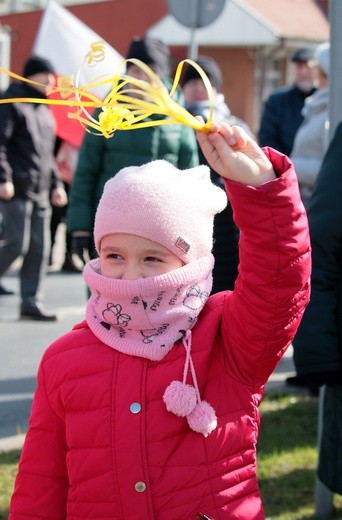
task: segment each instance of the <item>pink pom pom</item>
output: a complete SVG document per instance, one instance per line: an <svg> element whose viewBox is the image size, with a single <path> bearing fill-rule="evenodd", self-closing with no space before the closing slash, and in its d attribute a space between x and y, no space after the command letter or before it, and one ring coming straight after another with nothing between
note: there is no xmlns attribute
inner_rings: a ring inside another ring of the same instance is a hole
<svg viewBox="0 0 342 520"><path fill-rule="evenodd" d="M180 381L172 381L166 389L163 396L163 400L166 405L167 410L173 413L178 416L182 417L186 416L194 410L197 401L196 392L195 388L191 385L185 384Z"/></svg>
<svg viewBox="0 0 342 520"><path fill-rule="evenodd" d="M200 402L190 414L189 414L187 418L190 428L196 432L201 433L206 437L217 427L217 418L214 410L210 404L205 401Z"/></svg>

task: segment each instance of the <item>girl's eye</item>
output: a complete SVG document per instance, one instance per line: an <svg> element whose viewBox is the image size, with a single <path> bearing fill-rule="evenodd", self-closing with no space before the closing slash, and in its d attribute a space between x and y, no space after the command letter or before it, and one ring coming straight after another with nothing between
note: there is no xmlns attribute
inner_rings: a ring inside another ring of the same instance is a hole
<svg viewBox="0 0 342 520"><path fill-rule="evenodd" d="M150 262L161 262L161 259L157 258L158 257L149 256L145 258L145 261Z"/></svg>
<svg viewBox="0 0 342 520"><path fill-rule="evenodd" d="M108 256L108 258L115 259L122 259L122 258L119 254L115 253L110 253Z"/></svg>

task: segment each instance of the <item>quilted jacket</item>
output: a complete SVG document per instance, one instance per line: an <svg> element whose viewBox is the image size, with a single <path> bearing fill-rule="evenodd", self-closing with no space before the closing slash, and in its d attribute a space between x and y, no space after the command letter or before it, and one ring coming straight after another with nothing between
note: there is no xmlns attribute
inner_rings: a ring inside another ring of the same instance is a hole
<svg viewBox="0 0 342 520"><path fill-rule="evenodd" d="M178 342L162 361L155 362L121 353L99 341L84 322L52 344L44 354L39 368L37 389L10 508L9 520L37 520L42 518L60 520L189 520L193 519L260 520L264 517L256 476L256 448L259 424L258 408L265 384L293 337L309 299L310 248L306 215L300 200L296 176L288 158L273 151L268 151L280 178L255 188L228 181L226 185L241 233L240 252L240 271L234 292L221 292L210 297L192 331L192 353L201 397L211 403L218 417L218 426L207 438L189 429L186 420L168 412L161 398L170 381L182 378L185 358L184 349Z"/></svg>

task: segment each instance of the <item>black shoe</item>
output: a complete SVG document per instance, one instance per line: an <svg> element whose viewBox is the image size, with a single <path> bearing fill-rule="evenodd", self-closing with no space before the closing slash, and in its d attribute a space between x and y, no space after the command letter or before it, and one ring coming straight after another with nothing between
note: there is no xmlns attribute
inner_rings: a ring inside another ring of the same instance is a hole
<svg viewBox="0 0 342 520"><path fill-rule="evenodd" d="M21 306L20 319L22 320L26 320L45 321L54 322L58 320L58 316L55 314L48 314L42 306L38 305L27 306L23 305Z"/></svg>
<svg viewBox="0 0 342 520"><path fill-rule="evenodd" d="M0 286L0 296L13 295L15 294L14 291L8 290L6 288L1 285Z"/></svg>

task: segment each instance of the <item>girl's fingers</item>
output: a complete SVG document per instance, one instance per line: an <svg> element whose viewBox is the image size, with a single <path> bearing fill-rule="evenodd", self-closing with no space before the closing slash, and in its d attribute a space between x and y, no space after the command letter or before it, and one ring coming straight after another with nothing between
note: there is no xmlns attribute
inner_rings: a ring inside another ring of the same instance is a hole
<svg viewBox="0 0 342 520"><path fill-rule="evenodd" d="M248 135L243 129L243 128L237 125L231 126L224 124L222 124L219 129L219 132L224 138L231 147L235 150L244 148L247 144L248 140Z"/></svg>
<svg viewBox="0 0 342 520"><path fill-rule="evenodd" d="M214 149L214 147L209 138L209 134L205 134L205 133L201 131L197 131L196 134L198 142L207 160L208 160L208 155L210 155Z"/></svg>

